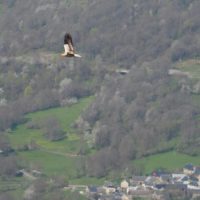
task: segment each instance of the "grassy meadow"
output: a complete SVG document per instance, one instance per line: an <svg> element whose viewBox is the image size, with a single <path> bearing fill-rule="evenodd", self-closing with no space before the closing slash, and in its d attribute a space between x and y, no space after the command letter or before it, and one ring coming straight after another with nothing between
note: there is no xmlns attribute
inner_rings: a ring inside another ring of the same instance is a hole
<svg viewBox="0 0 200 200"><path fill-rule="evenodd" d="M17 155L22 161L22 165L29 169L38 169L42 171L46 176L50 177L55 175L59 176L63 176L70 180L74 183L80 184L86 181L90 183L97 183L102 181L92 178L88 178L86 177L82 179L77 178L76 170L76 166L81 156L76 156L77 150L79 149L80 139L76 133L72 126L75 121L80 115L83 110L91 103L94 97L89 97L81 100L76 104L69 106L45 110L32 113L25 116L27 120L24 124L21 124L11 131L10 130L9 138L11 143L14 148L18 149L29 143L34 140L39 147L37 150L29 151L18 151ZM62 140L53 142L46 139L43 135L42 130L38 129L31 129L26 127L29 121L35 120L40 121L50 116L54 116L58 119L63 130L67 133L67 137Z"/></svg>
<svg viewBox="0 0 200 200"><path fill-rule="evenodd" d="M142 167L144 170L144 174L149 174L156 169L163 168L161 169L165 169L168 171L174 172L183 168L185 164L190 163L194 163L192 164L200 166L200 156L191 156L179 153L175 151L169 151L171 152L162 153L149 156L141 159L135 160L132 162L137 166L142 166Z"/></svg>
<svg viewBox="0 0 200 200"><path fill-rule="evenodd" d="M72 128L72 126L75 121L80 115L82 111L86 108L93 99L93 97L89 97L81 100L80 102L69 107L64 107L54 108L42 111L35 112L27 115L25 116L27 120L26 123L18 125L15 129L10 132L9 137L11 144L14 148L22 147L23 145L28 144L32 141L34 140L42 149L55 151L63 153L66 153L75 152L76 149L79 143L79 138ZM61 126L62 129L67 133L67 137L64 139L59 141L53 142L46 140L41 129L31 129L27 127L28 122L36 120L41 121L48 117L52 117L52 116L56 118L59 122Z"/></svg>
<svg viewBox="0 0 200 200"><path fill-rule="evenodd" d="M42 171L45 175L50 176L55 176L53 175L59 176L63 176L72 178L72 177L76 176L76 168L74 167L76 163L75 163L77 158L73 157L58 155L50 153L48 153L38 150L34 151L20 152L19 155L21 158L27 162L29 167L33 169L38 169Z"/></svg>

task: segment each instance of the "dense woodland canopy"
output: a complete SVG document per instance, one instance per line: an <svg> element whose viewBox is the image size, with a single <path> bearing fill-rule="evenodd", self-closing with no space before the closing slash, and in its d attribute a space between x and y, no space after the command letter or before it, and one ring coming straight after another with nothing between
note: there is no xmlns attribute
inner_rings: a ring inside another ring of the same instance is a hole
<svg viewBox="0 0 200 200"><path fill-rule="evenodd" d="M23 121L23 115L29 112L68 104L71 99L92 95L96 95L96 99L82 116L83 122L76 125L84 135L84 123L90 125L90 134L94 137L93 147L97 152L88 158L88 170L91 176L103 176L112 168L125 167L130 160L147 155L173 149L193 155L199 154L199 129L198 122L200 111L198 106L194 105L191 92L188 88L192 87L193 81L184 76L177 78L168 75L168 71L178 61L199 57L200 51L200 12L199 14L200 4L199 0L107 0L79 0L75 1L65 0L46 0L42 1L22 0L10 0L0 2L0 87L0 128L2 132ZM63 50L63 37L66 31L71 32L74 37L75 48L84 56L82 60L61 60L58 55ZM119 68L125 68L131 70L128 75L122 76L114 72Z"/></svg>

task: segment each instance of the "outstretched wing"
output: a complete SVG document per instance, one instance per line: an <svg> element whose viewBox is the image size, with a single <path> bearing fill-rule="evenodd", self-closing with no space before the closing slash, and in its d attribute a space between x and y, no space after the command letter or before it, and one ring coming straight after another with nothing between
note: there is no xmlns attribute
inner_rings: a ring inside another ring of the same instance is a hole
<svg viewBox="0 0 200 200"><path fill-rule="evenodd" d="M72 46L74 46L71 34L70 33L66 33L64 37L64 45L67 44L69 45L69 50L72 51L73 51L74 47Z"/></svg>

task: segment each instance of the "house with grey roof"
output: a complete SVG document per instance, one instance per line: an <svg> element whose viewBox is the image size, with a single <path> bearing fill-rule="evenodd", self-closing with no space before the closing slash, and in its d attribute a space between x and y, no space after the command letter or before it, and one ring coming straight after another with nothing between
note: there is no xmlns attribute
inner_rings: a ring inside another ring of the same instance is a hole
<svg viewBox="0 0 200 200"><path fill-rule="evenodd" d="M147 177L145 176L133 176L129 181L129 182L131 186L135 186L144 184Z"/></svg>
<svg viewBox="0 0 200 200"><path fill-rule="evenodd" d="M194 168L193 164L189 163L185 165L183 169L183 173L187 175L190 175L194 173L195 167Z"/></svg>

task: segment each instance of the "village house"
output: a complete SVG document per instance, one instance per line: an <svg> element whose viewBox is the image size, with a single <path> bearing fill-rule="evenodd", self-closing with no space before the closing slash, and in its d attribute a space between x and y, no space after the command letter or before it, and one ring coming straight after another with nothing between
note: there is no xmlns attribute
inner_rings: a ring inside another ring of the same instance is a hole
<svg viewBox="0 0 200 200"><path fill-rule="evenodd" d="M181 182L186 185L188 185L190 182L190 177L188 176L183 177L181 180L180 178L180 182Z"/></svg>
<svg viewBox="0 0 200 200"><path fill-rule="evenodd" d="M200 190L200 188L197 182L190 182L187 186L188 189L191 190Z"/></svg>
<svg viewBox="0 0 200 200"><path fill-rule="evenodd" d="M131 186L143 185L144 184L147 177L145 176L133 176L129 181Z"/></svg>
<svg viewBox="0 0 200 200"><path fill-rule="evenodd" d="M86 193L89 199L98 200L100 196L99 191L98 193L98 188L95 186L88 186L86 189Z"/></svg>
<svg viewBox="0 0 200 200"><path fill-rule="evenodd" d="M160 177L162 182L166 183L167 184L172 183L172 175L170 174L162 174L164 175L160 175L162 176Z"/></svg>
<svg viewBox="0 0 200 200"><path fill-rule="evenodd" d="M145 185L150 187L154 187L154 185L158 184L163 183L162 179L160 177L152 176L148 176L145 180Z"/></svg>
<svg viewBox="0 0 200 200"><path fill-rule="evenodd" d="M123 180L120 185L122 192L128 193L127 192L129 186L129 183L125 180Z"/></svg>
<svg viewBox="0 0 200 200"><path fill-rule="evenodd" d="M89 186L86 188L86 192L89 193L93 194L98 192L97 187L95 186Z"/></svg>
<svg viewBox="0 0 200 200"><path fill-rule="evenodd" d="M192 175L194 172L195 170L195 166L194 168L193 164L189 163L185 165L183 169L183 173L186 175Z"/></svg>
<svg viewBox="0 0 200 200"><path fill-rule="evenodd" d="M182 179L187 176L188 175L186 175L182 173L176 173L178 174L173 173L172 176L172 181L173 183L177 182L181 182Z"/></svg>
<svg viewBox="0 0 200 200"><path fill-rule="evenodd" d="M116 192L116 187L111 183L106 183L108 184L104 184L104 186L102 188L104 192L104 193L108 194L112 194L112 193Z"/></svg>
<svg viewBox="0 0 200 200"><path fill-rule="evenodd" d="M162 170L155 171L151 176L133 176L129 181L123 180L118 186L114 186L111 182L107 182L101 187L95 188L89 186L88 191L90 194L90 199L101 200L129 200L133 199L137 197L153 199L164 199L163 197L166 191L177 192L183 192L186 194L191 194L196 196L200 196L200 167L196 167L191 164L186 164L183 169L183 173L179 173L175 174L175 173L170 174L162 171Z"/></svg>

